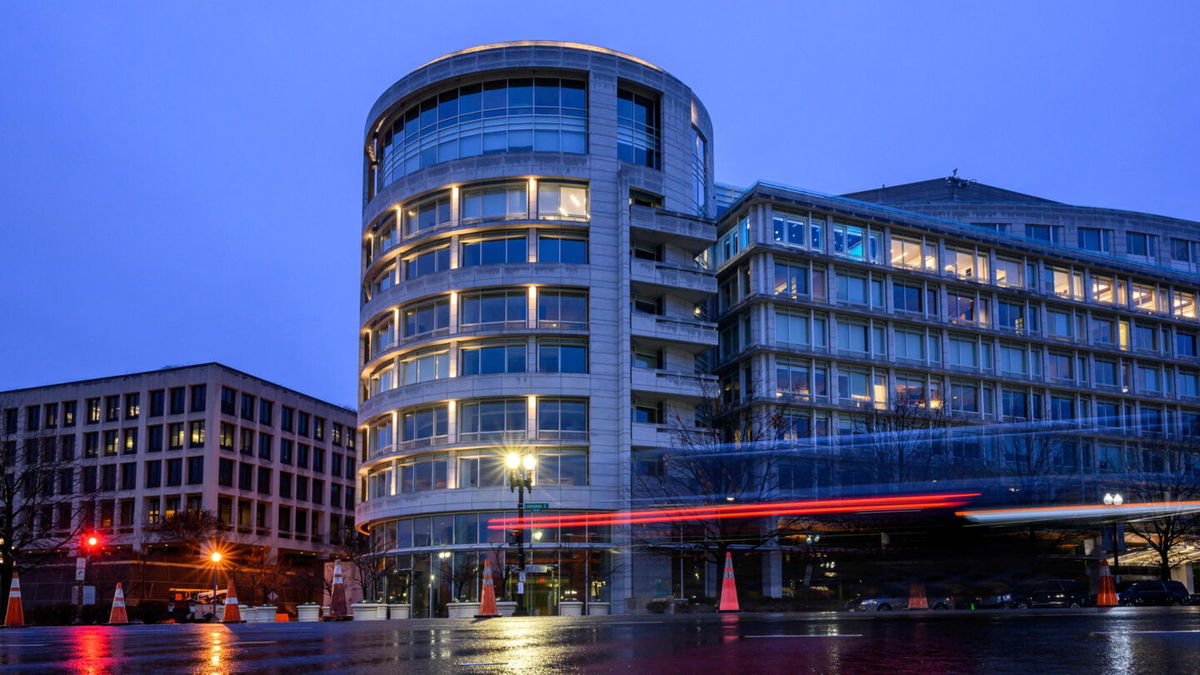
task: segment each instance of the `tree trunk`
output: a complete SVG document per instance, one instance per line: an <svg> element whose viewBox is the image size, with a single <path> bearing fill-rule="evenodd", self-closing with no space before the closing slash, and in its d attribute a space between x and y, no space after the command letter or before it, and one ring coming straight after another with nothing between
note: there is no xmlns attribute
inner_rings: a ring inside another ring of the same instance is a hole
<svg viewBox="0 0 1200 675"><path fill-rule="evenodd" d="M1170 580L1170 576L1169 549L1164 546L1159 552L1160 560L1159 567L1160 579L1164 581Z"/></svg>

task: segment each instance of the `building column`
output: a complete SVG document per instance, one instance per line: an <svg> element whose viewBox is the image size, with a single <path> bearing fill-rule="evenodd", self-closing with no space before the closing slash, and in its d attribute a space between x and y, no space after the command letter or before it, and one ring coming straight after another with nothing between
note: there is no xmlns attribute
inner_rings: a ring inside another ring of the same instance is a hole
<svg viewBox="0 0 1200 675"><path fill-rule="evenodd" d="M1170 575L1172 580L1181 582L1187 589L1189 593L1194 592L1193 575L1193 563L1187 562L1174 567L1170 569Z"/></svg>
<svg viewBox="0 0 1200 675"><path fill-rule="evenodd" d="M782 598L782 552L778 549L771 549L764 551L762 558L762 592L765 597L774 598Z"/></svg>

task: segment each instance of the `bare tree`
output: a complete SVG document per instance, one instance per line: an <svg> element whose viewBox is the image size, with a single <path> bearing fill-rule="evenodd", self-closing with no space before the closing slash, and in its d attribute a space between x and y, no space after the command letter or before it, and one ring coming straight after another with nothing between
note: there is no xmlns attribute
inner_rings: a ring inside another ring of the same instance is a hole
<svg viewBox="0 0 1200 675"><path fill-rule="evenodd" d="M862 415L862 434L860 439L852 439L849 443L860 450L855 455L867 462L866 471L873 476L876 483L894 483L900 485L915 482L926 482L937 478L936 472L948 463L954 463L954 455L942 453L946 449L944 430L961 423L946 412L945 408L930 406L926 400L896 400L890 406L872 406L864 409Z"/></svg>
<svg viewBox="0 0 1200 675"><path fill-rule="evenodd" d="M456 559L450 575L453 593L453 600L463 602L471 595L468 591L470 587L482 573L479 557L471 553L454 555Z"/></svg>
<svg viewBox="0 0 1200 675"><path fill-rule="evenodd" d="M643 504L659 507L691 507L724 505L732 503L759 503L780 497L778 469L781 458L787 454L784 439L787 423L780 406L747 407L720 392L707 392L694 420L675 415L670 419L673 447L644 452L635 458L634 487L636 496ZM720 565L729 549L752 550L774 542L780 533L796 526L802 519L793 517L725 518L671 516L667 514L668 525L630 528L632 539L649 550L670 554L688 552Z"/></svg>
<svg viewBox="0 0 1200 675"><path fill-rule="evenodd" d="M164 517L152 531L156 533L160 543L179 546L188 551L199 552L204 545L223 537L226 527L215 514L208 510L196 509L186 509Z"/></svg>
<svg viewBox="0 0 1200 675"><path fill-rule="evenodd" d="M395 563L395 557L373 552L368 537L358 534L346 538L340 545L335 547L334 557L348 561L354 567L364 602L374 601L379 591L380 582L390 574Z"/></svg>
<svg viewBox="0 0 1200 675"><path fill-rule="evenodd" d="M1156 465L1130 477L1130 494L1125 499L1135 502L1165 502L1166 515L1126 523L1126 528L1146 543L1159 557L1158 567L1161 580L1169 580L1171 568L1185 561L1182 551L1184 544L1195 539L1200 521L1200 512L1193 506L1178 503L1200 500L1200 439L1190 437L1183 439L1155 439L1143 443L1143 450L1149 451L1151 460Z"/></svg>
<svg viewBox="0 0 1200 675"><path fill-rule="evenodd" d="M8 428L0 452L0 596L7 597L13 573L26 574L60 558L76 544L84 531L93 526L94 500L102 497L96 486L85 484L81 470L70 464L75 449L48 431L43 431L17 439Z"/></svg>

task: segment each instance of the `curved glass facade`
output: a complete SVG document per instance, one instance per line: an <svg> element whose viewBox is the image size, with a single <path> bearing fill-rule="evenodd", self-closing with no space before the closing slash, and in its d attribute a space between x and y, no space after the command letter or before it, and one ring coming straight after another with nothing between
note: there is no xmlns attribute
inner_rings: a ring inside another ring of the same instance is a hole
<svg viewBox="0 0 1200 675"><path fill-rule="evenodd" d="M487 81L455 88L427 98L405 109L377 137L378 160L377 189L381 189L403 176L423 168L454 159L508 151L541 151L583 154L587 152L587 89L584 80L552 78L513 78Z"/></svg>

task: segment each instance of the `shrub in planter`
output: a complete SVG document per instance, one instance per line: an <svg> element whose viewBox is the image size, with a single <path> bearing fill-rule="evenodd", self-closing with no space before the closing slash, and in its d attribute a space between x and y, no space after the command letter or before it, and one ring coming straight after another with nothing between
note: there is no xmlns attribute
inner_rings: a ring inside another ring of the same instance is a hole
<svg viewBox="0 0 1200 675"><path fill-rule="evenodd" d="M652 600L647 603L646 608L650 613L660 614L664 614L667 610L670 604L671 600L655 599L657 600Z"/></svg>

